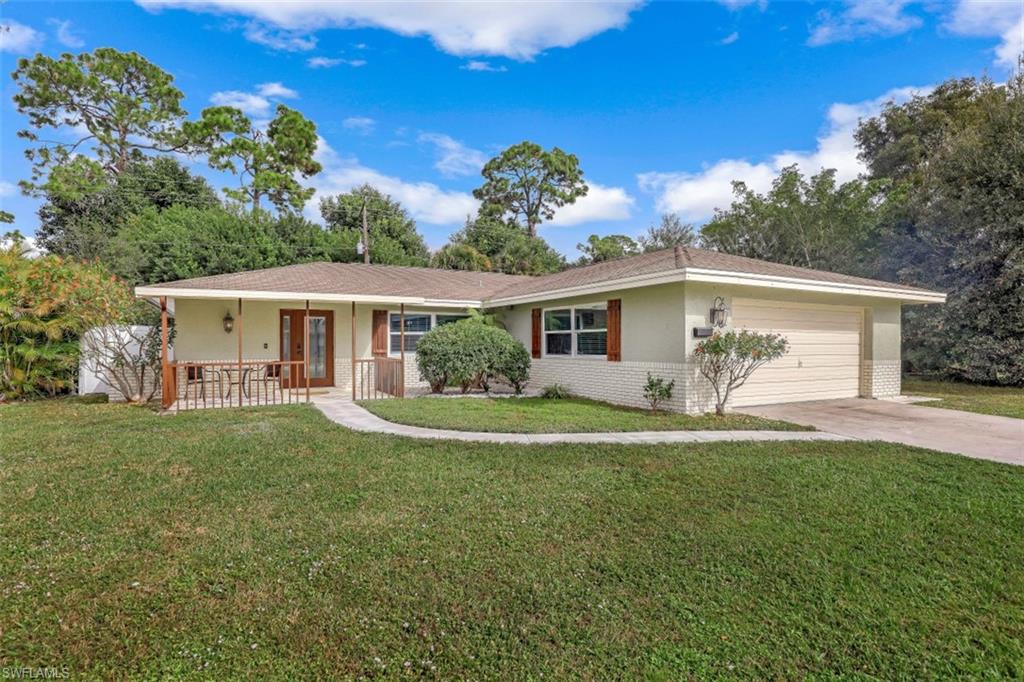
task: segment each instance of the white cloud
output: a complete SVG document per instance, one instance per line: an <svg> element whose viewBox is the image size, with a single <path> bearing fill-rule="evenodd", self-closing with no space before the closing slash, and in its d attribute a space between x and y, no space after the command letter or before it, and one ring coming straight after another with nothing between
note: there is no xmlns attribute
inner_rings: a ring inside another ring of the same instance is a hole
<svg viewBox="0 0 1024 682"><path fill-rule="evenodd" d="M554 219L545 225L555 227L563 227L592 222L630 219L635 199L627 193L625 189L618 187L608 187L592 182L588 182L589 189L587 195L576 200L574 204L564 206L557 210Z"/></svg>
<svg viewBox="0 0 1024 682"><path fill-rule="evenodd" d="M0 52L7 52L19 54L31 52L38 48L43 41L43 35L34 29L11 19L0 20Z"/></svg>
<svg viewBox="0 0 1024 682"><path fill-rule="evenodd" d="M70 20L49 19L47 23L56 28L56 37L59 43L66 47L77 49L84 46L84 40L73 33Z"/></svg>
<svg viewBox="0 0 1024 682"><path fill-rule="evenodd" d="M249 22L245 27L243 34L247 40L280 51L291 51L295 52L315 49L317 42L316 38L301 31L274 30L255 22Z"/></svg>
<svg viewBox="0 0 1024 682"><path fill-rule="evenodd" d="M490 63L490 62L478 60L470 60L459 68L461 69L470 71L485 72L507 72L507 67L503 65L495 66Z"/></svg>
<svg viewBox="0 0 1024 682"><path fill-rule="evenodd" d="M348 117L342 121L343 127L349 130L352 130L362 135L370 135L374 130L377 122L373 119L368 117Z"/></svg>
<svg viewBox="0 0 1024 682"><path fill-rule="evenodd" d="M26 258L39 258L44 252L38 245L34 237L29 236L23 238L21 242L24 254ZM8 248L13 244L13 240L3 238L0 234L0 249L4 249Z"/></svg>
<svg viewBox="0 0 1024 682"><path fill-rule="evenodd" d="M719 4L723 5L727 8L734 11L753 4L757 3L762 7L766 4L766 0L717 0Z"/></svg>
<svg viewBox="0 0 1024 682"><path fill-rule="evenodd" d="M320 220L318 207L321 198L346 192L363 184L368 183L399 201L417 221L437 225L461 225L467 216L476 213L478 202L468 193L443 189L430 182L410 182L397 177L388 175L362 165L355 158L343 159L321 138L315 158L324 165L324 171L318 176L316 193L306 205L305 213L309 219Z"/></svg>
<svg viewBox="0 0 1024 682"><path fill-rule="evenodd" d="M10 182L6 181L0 180L0 197L6 197L15 195L17 191L16 185Z"/></svg>
<svg viewBox="0 0 1024 682"><path fill-rule="evenodd" d="M1018 58L1024 50L1024 4L1017 2L985 2L977 0L961 0L947 19L946 27L955 34L979 37L998 37L1001 42L995 49L996 63L1000 66L1010 69L1016 68Z"/></svg>
<svg viewBox="0 0 1024 682"><path fill-rule="evenodd" d="M735 43L739 38L739 33L734 31L719 41L719 44L724 45L729 45Z"/></svg>
<svg viewBox="0 0 1024 682"><path fill-rule="evenodd" d="M452 177L462 175L470 175L479 173L488 158L483 152L465 145L461 142L445 134L430 132L423 132L418 137L419 142L433 145L437 153L438 157L434 165L445 177Z"/></svg>
<svg viewBox="0 0 1024 682"><path fill-rule="evenodd" d="M825 131L818 137L817 146L813 151L782 151L761 162L752 162L745 159L722 159L696 172L651 172L638 175L638 183L644 191L656 194L656 206L660 211L681 213L685 220L700 221L710 218L716 208L727 208L733 200L731 183L735 180L743 181L753 191L764 192L770 189L773 180L782 168L796 164L804 174L814 174L824 168L836 168L837 180L841 182L853 179L866 169L858 158L854 134L859 120L877 114L885 103L890 101L903 102L915 94L926 94L931 87L916 88L906 87L892 90L877 98L857 103L835 103L829 109Z"/></svg>
<svg viewBox="0 0 1024 682"><path fill-rule="evenodd" d="M216 92L211 96L210 101L214 104L220 106L228 106L236 108L247 114L255 116L266 116L269 112L271 102L266 98L255 94L235 90Z"/></svg>
<svg viewBox="0 0 1024 682"><path fill-rule="evenodd" d="M308 67L316 69L321 68L331 68L342 63L344 60L337 58L332 58L320 56L309 58L306 63Z"/></svg>
<svg viewBox="0 0 1024 682"><path fill-rule="evenodd" d="M846 0L846 7L842 12L835 14L828 10L821 11L818 16L818 23L813 29L808 40L808 45L817 46L839 42L847 42L858 38L875 35L888 36L898 35L921 26L922 22L921 18L905 12L912 0Z"/></svg>
<svg viewBox="0 0 1024 682"><path fill-rule="evenodd" d="M274 2L263 0L135 0L149 10L172 8L243 15L294 34L329 28L344 29L366 27L383 28L405 36L428 36L441 51L459 56L482 55L498 55L520 60L529 60L548 48L568 47L610 29L625 27L631 12L640 6L639 0L600 0L584 3L567 0L527 3L509 1L478 3L396 1L374 3L357 0Z"/></svg>
<svg viewBox="0 0 1024 682"><path fill-rule="evenodd" d="M257 91L260 96L268 98L298 98L298 94L295 90L285 87L281 82L269 82L257 85Z"/></svg>

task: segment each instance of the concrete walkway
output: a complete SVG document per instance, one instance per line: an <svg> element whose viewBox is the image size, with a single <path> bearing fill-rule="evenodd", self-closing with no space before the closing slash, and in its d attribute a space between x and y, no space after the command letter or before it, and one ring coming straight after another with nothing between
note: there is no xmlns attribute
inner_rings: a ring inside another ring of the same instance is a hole
<svg viewBox="0 0 1024 682"><path fill-rule="evenodd" d="M856 439L889 441L1005 463L1024 466L1024 420L888 401L856 398L747 407L737 410L746 414L824 428Z"/></svg>
<svg viewBox="0 0 1024 682"><path fill-rule="evenodd" d="M667 431L535 434L475 432L436 429L397 424L381 419L353 402L347 397L334 393L312 397L313 404L331 420L347 428L358 431L380 433L414 438L521 444L580 443L652 444L663 443L691 443L733 441L834 441L855 440L845 436L819 431Z"/></svg>

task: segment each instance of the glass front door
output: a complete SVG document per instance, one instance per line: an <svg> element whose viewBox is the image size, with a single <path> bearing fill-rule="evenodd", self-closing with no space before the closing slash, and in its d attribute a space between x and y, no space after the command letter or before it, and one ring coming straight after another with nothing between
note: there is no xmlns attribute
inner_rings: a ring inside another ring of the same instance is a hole
<svg viewBox="0 0 1024 682"><path fill-rule="evenodd" d="M333 311L311 310L309 316L308 347L309 386L330 386L334 384L333 367ZM282 360L304 361L306 352L305 310L300 309L280 310L280 344ZM286 370L283 376L287 383L302 387L306 382L303 365L292 371Z"/></svg>

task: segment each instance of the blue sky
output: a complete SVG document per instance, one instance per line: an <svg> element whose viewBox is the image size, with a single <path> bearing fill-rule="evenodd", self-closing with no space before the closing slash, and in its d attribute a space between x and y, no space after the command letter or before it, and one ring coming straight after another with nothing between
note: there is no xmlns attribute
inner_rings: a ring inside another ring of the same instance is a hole
<svg viewBox="0 0 1024 682"><path fill-rule="evenodd" d="M413 213L430 246L440 247L476 206L469 192L479 184L479 165L503 147L527 139L576 153L591 187L591 194L541 228L541 235L569 257L589 233L637 235L670 210L699 225L729 200L731 179L765 190L779 167L797 162L807 173L834 166L845 179L860 172L851 135L858 118L873 114L886 99L901 99L950 77L987 75L999 81L1008 75L1024 42L1024 1L881 2L874 0L837 3L748 2L464 4L317 2L268 3L257 0L155 0L95 3L10 0L0 5L0 57L4 74L14 70L17 57L40 51L53 55L105 46L137 51L175 76L191 116L212 103L240 104L256 119L267 118L277 101L295 107L317 123L325 171L308 182L324 196L369 180L397 198ZM35 231L37 200L19 196L14 183L29 176L17 130L25 125L11 101L12 81L4 77L0 110L0 205L17 215L15 226L29 236ZM221 189L234 179L213 173L198 158L193 167ZM305 213L319 220L315 198Z"/></svg>

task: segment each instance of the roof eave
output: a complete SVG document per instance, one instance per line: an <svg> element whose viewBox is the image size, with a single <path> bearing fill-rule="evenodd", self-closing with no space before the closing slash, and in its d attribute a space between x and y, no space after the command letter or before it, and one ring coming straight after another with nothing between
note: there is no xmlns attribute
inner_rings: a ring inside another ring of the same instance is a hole
<svg viewBox="0 0 1024 682"><path fill-rule="evenodd" d="M819 292L878 298L893 299L908 303L945 303L946 293L921 290L911 290L892 287L835 282L697 268L681 268L675 270L665 271L603 282L538 292L516 296L500 296L483 301L486 306L510 305L550 300L674 282L690 281Z"/></svg>
<svg viewBox="0 0 1024 682"><path fill-rule="evenodd" d="M214 299L218 300L233 299L275 301L306 300L323 303L336 302L349 302L373 304L402 304L435 307L466 308L470 307L477 308L482 307L482 301L478 299L431 299L423 297L333 293L220 289L207 289L176 287L154 286L136 286L135 295L139 298L151 298L164 296L179 299Z"/></svg>

